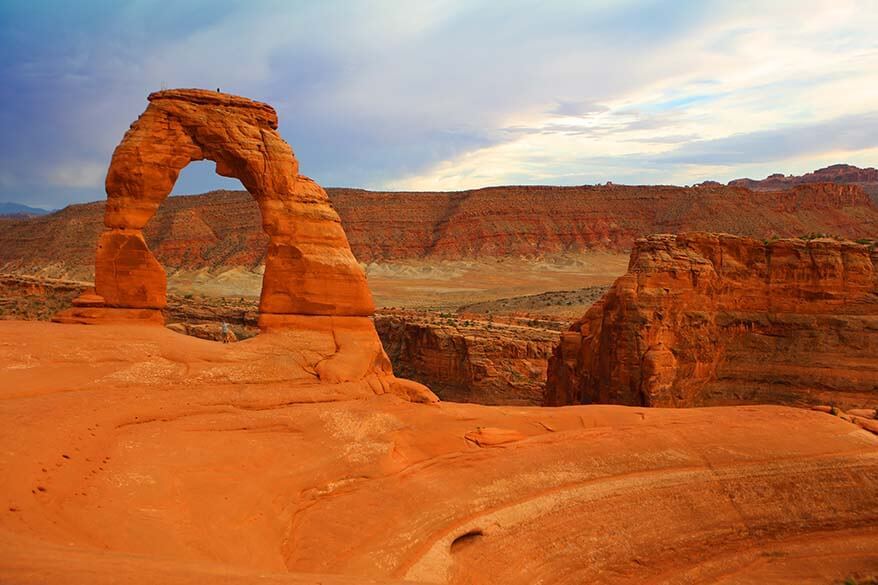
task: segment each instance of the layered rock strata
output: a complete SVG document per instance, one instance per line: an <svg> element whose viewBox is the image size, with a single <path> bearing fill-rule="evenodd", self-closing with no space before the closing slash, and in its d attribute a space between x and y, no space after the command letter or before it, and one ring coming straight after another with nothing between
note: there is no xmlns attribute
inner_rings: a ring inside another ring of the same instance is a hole
<svg viewBox="0 0 878 585"><path fill-rule="evenodd" d="M564 335L549 362L546 404L601 403L659 406L692 406L747 403L830 404L846 407L873 407L878 399L878 252L875 247L831 239L761 241L721 234L696 233L679 235L656 235L636 241L627 273Z"/></svg>
<svg viewBox="0 0 878 585"><path fill-rule="evenodd" d="M483 316L466 316L408 311L383 311L375 316L376 328L397 373L427 385L443 400L489 404L542 404L547 363L557 338L557 332L547 329L489 321Z"/></svg>
<svg viewBox="0 0 878 585"><path fill-rule="evenodd" d="M449 260L498 256L542 256L581 252L592 249L629 250L636 239L652 233L702 231L724 232L761 238L799 236L812 233L824 233L856 239L878 235L878 209L858 185L792 185L788 191L760 192L715 184L688 188L660 186L500 187L453 193L397 193L328 188L331 205L337 210L357 259L363 262L391 262L404 259ZM253 270L265 264L269 238L263 230L259 206L247 192L220 191L198 196L168 198L142 232L147 242L165 269L222 271L231 268ZM0 234L0 270L91 280L95 247L102 225L103 203L71 206L50 216L5 222Z"/></svg>
<svg viewBox="0 0 878 585"><path fill-rule="evenodd" d="M690 187L601 185L568 187L528 186L494 187L454 193L373 193L356 190L332 190L333 205L337 208L360 261L379 261L401 257L449 259L507 255L533 257L592 249L630 250L636 239L656 232L712 231L757 237L794 236L818 232L855 238L878 234L878 210L858 185L810 184L779 192L756 192L741 188L721 186Z"/></svg>
<svg viewBox="0 0 878 585"><path fill-rule="evenodd" d="M778 191L793 188L798 185L817 183L855 184L863 188L865 192L871 196L873 203L878 204L878 169L872 168L861 168L846 164L836 164L799 176L776 173L761 180L755 180L747 178L733 180L729 182L729 186L744 187L757 191Z"/></svg>

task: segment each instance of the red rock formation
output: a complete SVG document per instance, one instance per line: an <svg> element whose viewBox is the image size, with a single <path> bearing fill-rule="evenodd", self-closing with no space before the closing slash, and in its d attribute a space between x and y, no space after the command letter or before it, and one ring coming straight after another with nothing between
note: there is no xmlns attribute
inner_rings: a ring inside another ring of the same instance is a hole
<svg viewBox="0 0 878 585"><path fill-rule="evenodd" d="M685 188L664 186L496 187L456 193L371 193L355 190L332 190L332 203L338 210L360 261L386 260L403 257L456 259L483 256L536 256L597 248L629 250L635 239L655 232L716 231L759 237L804 235L815 231L855 238L878 234L878 210L857 185L805 185L786 192L759 192L722 186Z"/></svg>
<svg viewBox="0 0 878 585"><path fill-rule="evenodd" d="M549 364L546 403L552 405L594 402L659 406L691 406L756 402L779 403L831 403L846 407L873 406L878 399L878 254L875 247L830 239L761 241L726 235L695 233L682 235L658 235L639 240L631 254L629 270L563 337Z"/></svg>
<svg viewBox="0 0 878 585"><path fill-rule="evenodd" d="M89 288L89 283L9 274L0 274L0 319L49 320L59 311L70 306L71 301Z"/></svg>
<svg viewBox="0 0 878 585"><path fill-rule="evenodd" d="M811 233L835 234L854 239L878 234L878 209L856 185L804 185L787 191L757 192L715 184L691 188L651 186L547 187L500 187L455 193L382 193L345 189L328 189L333 207L338 211L356 257L362 262L389 261L409 258L454 259L488 256L537 256L599 248L628 251L636 238L657 232L718 231L758 237L793 237ZM168 198L142 232L151 249L165 268L190 270L240 268L252 269L264 263L268 237L262 230L259 207L249 195L243 192L215 192L207 195ZM103 204L76 205L46 217L5 222L0 234L0 270L43 273L90 280Z"/></svg>
<svg viewBox="0 0 878 585"><path fill-rule="evenodd" d="M166 282L164 269L150 250L141 232L171 191L180 171L194 160L213 160L220 175L239 178L258 204L268 243L260 304L260 327L267 331L296 331L281 344L290 352L303 351L308 358L300 365L314 372L320 380L334 384L370 379L376 392L395 391L413 399L436 400L430 391L417 383L396 379L370 318L375 308L362 270L354 258L339 219L324 191L315 182L298 174L298 165L291 149L277 133L277 115L270 106L244 98L203 90L168 90L150 94L147 110L135 121L114 152L106 180L105 230L98 240L94 291L73 301L74 307L57 315L57 322L84 323L123 321L163 323L161 311L166 306Z"/></svg>
<svg viewBox="0 0 878 585"><path fill-rule="evenodd" d="M107 229L99 241L95 271L95 289L110 308L162 309L166 300L164 271L147 246L141 231L171 191L180 171L191 162L206 159L214 161L219 175L239 178L260 206L263 228L269 239L260 311L269 315L370 316L375 309L362 270L355 261L336 213L332 210L325 192L311 180L298 174L298 164L290 148L277 134L277 115L270 106L243 98L202 90L168 90L149 95L150 106L131 127L114 153L106 179L107 199L104 222ZM283 320L273 316L271 324Z"/></svg>
<svg viewBox="0 0 878 585"><path fill-rule="evenodd" d="M444 317L437 313L397 312L385 311L375 316L376 329L397 373L427 385L443 400L489 404L542 404L546 367L557 337L557 332L544 329L490 322L474 317Z"/></svg>
<svg viewBox="0 0 878 585"><path fill-rule="evenodd" d="M867 194L871 196L874 204L878 205L878 169L872 168L862 168L845 164L836 164L800 176L777 174L773 174L762 180L755 180L747 178L730 181L729 186L743 187L754 190L763 191L777 191L795 188L799 185L818 183L853 184L861 186Z"/></svg>

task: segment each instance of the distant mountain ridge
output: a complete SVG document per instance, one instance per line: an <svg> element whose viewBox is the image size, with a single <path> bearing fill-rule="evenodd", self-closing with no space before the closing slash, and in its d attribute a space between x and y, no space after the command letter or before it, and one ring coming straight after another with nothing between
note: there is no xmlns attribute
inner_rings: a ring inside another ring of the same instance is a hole
<svg viewBox="0 0 878 585"><path fill-rule="evenodd" d="M773 191L790 189L797 185L817 183L855 184L861 186L871 198L874 204L878 205L878 169L872 167L862 168L847 164L835 164L800 176L777 174L773 174L761 180L755 180L747 178L738 179L728 182L729 186L745 187L756 191Z"/></svg>
<svg viewBox="0 0 878 585"><path fill-rule="evenodd" d="M693 187L608 185L568 187L542 186L507 186L456 192L378 192L353 189L327 189L357 259L365 264L406 260L461 260L491 257L543 257L591 250L628 251L636 239L649 234L697 231L720 232L762 238L799 236L816 232L856 239L878 237L878 208L859 184L807 183L783 186L779 191L708 183ZM258 207L246 191L215 191L204 195L168 197L145 229L146 240L160 262L171 271L222 271L228 269L256 270L263 264L267 242ZM0 233L0 271L82 279L92 278L96 241L103 228L104 201L70 206L51 215L4 221Z"/></svg>
<svg viewBox="0 0 878 585"><path fill-rule="evenodd" d="M26 217L46 215L52 212L51 210L42 209L12 202L0 202L0 217Z"/></svg>

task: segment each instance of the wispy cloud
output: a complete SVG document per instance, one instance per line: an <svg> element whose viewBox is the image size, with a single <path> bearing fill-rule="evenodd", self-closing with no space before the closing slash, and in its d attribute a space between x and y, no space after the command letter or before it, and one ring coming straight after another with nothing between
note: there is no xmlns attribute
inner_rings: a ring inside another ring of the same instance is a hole
<svg viewBox="0 0 878 585"><path fill-rule="evenodd" d="M47 179L49 184L61 187L84 188L96 188L101 186L106 175L106 167L102 164L84 161L85 162L68 162L52 169L47 174Z"/></svg>
<svg viewBox="0 0 878 585"><path fill-rule="evenodd" d="M282 134L294 146L303 171L326 185L438 189L503 183L688 182L697 178L732 178L760 168L791 172L807 162L836 162L838 155L860 160L878 146L873 123L878 107L878 7L874 3L814 0L763 2L688 1L669 3L653 0L571 2L441 0L325 3L313 2L202 0L169 5L163 2L22 2L0 5L0 122L6 130L0 137L0 197L60 206L69 201L101 198L100 183L115 144L145 106L145 95L163 86L218 88L273 103L280 113ZM202 167L183 172L179 188L194 192L227 184Z"/></svg>
<svg viewBox="0 0 878 585"><path fill-rule="evenodd" d="M392 188L455 189L521 181L565 184L608 180L638 182L692 182L705 178L730 179L757 168L791 172L807 161L819 164L837 162L840 155L852 160L878 146L874 123L878 108L878 45L869 31L878 25L878 6L815 2L807 4L772 4L761 11L745 4L718 6L717 15L688 30L675 42L653 46L645 57L667 74L661 78L639 77L636 84L605 93L598 89L591 93L600 109L547 108L540 112L512 115L503 131L506 139L388 183ZM682 71L663 65L678 58L688 65ZM787 18L790 11L803 15L799 20Z"/></svg>
<svg viewBox="0 0 878 585"><path fill-rule="evenodd" d="M868 149L878 146L878 111L854 115L850 115L810 124L794 125L747 133L740 133L717 139L690 142L657 158L663 162L674 164L699 164L728 165L760 163L767 161L777 161L814 155L825 152L854 152Z"/></svg>

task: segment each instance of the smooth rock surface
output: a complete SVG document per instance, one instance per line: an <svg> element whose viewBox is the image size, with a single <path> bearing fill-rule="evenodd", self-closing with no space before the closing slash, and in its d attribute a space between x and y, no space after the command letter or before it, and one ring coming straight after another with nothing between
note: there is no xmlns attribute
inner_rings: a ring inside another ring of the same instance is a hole
<svg viewBox="0 0 878 585"><path fill-rule="evenodd" d="M878 437L839 417L808 410L777 406L670 409L613 406L499 407L446 403L418 404L374 391L385 383L379 377L333 384L321 381L311 364L329 351L329 340L307 331L315 356L289 349L290 330L228 345L182 336L160 327L80 326L4 320L0 326L0 582L11 584L99 583L278 583L326 585L405 582L463 584L712 583L830 583L875 571L878 556Z"/></svg>

